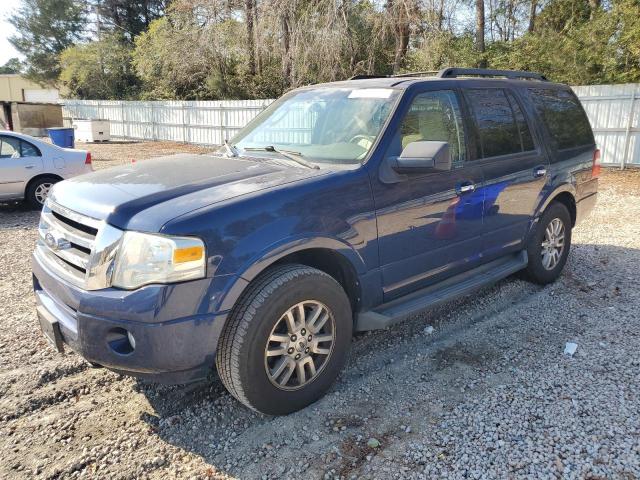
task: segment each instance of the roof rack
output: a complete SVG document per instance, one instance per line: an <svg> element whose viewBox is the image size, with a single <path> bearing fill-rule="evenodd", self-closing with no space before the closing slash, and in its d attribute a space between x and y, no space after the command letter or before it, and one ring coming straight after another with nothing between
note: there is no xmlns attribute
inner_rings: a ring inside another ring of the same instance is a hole
<svg viewBox="0 0 640 480"><path fill-rule="evenodd" d="M477 68L446 68L441 70L437 73L437 77L442 78L456 78L460 76L500 77L505 77L511 79L532 79L542 81L549 81L544 75L537 73L524 71L506 70L481 69Z"/></svg>
<svg viewBox="0 0 640 480"><path fill-rule="evenodd" d="M417 77L430 76L434 76L440 72L437 71L424 71L420 72L410 72L398 74L391 75L389 76L393 78L404 77Z"/></svg>
<svg viewBox="0 0 640 480"><path fill-rule="evenodd" d="M388 78L388 76L386 75L359 74L353 76L348 79L351 80L372 79L377 78Z"/></svg>

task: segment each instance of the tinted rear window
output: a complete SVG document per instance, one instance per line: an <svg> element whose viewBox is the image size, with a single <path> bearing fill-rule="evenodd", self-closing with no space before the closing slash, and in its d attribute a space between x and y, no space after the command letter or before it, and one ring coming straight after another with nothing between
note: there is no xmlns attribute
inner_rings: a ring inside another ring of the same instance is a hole
<svg viewBox="0 0 640 480"><path fill-rule="evenodd" d="M481 151L481 158L487 158L511 154L533 149L531 135L523 115L515 100L510 101L504 89L469 89L465 93L470 104L476 123Z"/></svg>
<svg viewBox="0 0 640 480"><path fill-rule="evenodd" d="M559 150L586 145L594 143L592 131L588 119L576 97L570 92L563 90L534 88L529 89L535 107L545 123Z"/></svg>

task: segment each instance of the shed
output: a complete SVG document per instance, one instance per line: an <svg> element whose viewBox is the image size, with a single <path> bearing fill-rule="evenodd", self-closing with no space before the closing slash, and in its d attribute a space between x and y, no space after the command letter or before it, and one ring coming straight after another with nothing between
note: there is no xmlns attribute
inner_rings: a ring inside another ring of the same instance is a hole
<svg viewBox="0 0 640 480"><path fill-rule="evenodd" d="M47 136L46 128L63 127L62 109L61 105L50 103L12 102L0 101L0 126L14 131L34 136Z"/></svg>

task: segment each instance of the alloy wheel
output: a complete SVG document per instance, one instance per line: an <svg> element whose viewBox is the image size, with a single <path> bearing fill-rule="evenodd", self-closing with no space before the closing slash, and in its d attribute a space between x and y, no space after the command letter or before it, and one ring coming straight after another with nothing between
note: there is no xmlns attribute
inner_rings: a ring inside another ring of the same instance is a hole
<svg viewBox="0 0 640 480"><path fill-rule="evenodd" d="M276 323L268 339L264 354L266 372L270 382L278 388L284 390L296 390L310 383L317 377L327 364L333 350L335 335L335 320L330 310L323 304L314 300L309 300L298 303L287 310Z"/></svg>
<svg viewBox="0 0 640 480"><path fill-rule="evenodd" d="M45 202L50 190L53 185L53 183L44 182L37 186L34 193L36 199L40 204L44 205Z"/></svg>
<svg viewBox="0 0 640 480"><path fill-rule="evenodd" d="M565 229L564 224L560 218L554 218L548 225L545 232L541 246L542 246L541 253L543 267L547 270L553 270L559 262L564 250L565 242Z"/></svg>

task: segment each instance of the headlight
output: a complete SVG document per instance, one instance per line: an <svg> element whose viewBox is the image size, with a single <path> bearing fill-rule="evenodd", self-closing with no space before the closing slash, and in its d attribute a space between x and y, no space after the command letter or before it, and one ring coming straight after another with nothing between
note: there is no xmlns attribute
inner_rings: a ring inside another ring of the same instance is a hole
<svg viewBox="0 0 640 480"><path fill-rule="evenodd" d="M206 259L204 243L197 238L185 237L173 237L128 231L124 233L116 258L112 280L112 286L127 289L134 289L146 284L157 283L170 283L201 278L205 276Z"/></svg>

